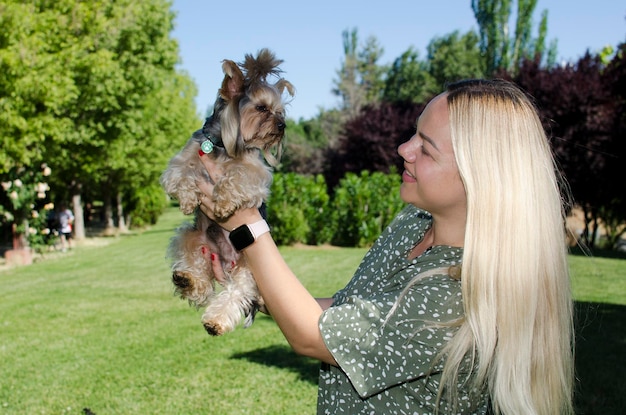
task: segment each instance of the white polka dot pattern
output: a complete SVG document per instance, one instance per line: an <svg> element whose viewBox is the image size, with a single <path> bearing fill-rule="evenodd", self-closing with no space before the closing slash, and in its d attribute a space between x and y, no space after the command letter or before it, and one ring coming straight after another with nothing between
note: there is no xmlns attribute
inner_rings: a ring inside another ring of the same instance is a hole
<svg viewBox="0 0 626 415"><path fill-rule="evenodd" d="M445 272L449 266L461 264L462 249L445 246L434 246L416 259L407 260L408 253L422 238L431 225L431 216L409 204L382 234L364 258L351 281L334 296L334 305L322 314L319 325L324 340L340 367L321 365L317 414L433 414L443 363L432 364L441 347L454 335L454 329L435 327L436 323L447 322L462 317L463 309L460 282L449 277ZM457 413L486 414L486 398L482 396L472 405L468 392L461 388ZM443 267L442 273L411 282L419 273ZM440 413L445 414L451 413L443 401ZM389 313L399 297L398 306ZM401 295L404 289L410 285L410 289Z"/></svg>

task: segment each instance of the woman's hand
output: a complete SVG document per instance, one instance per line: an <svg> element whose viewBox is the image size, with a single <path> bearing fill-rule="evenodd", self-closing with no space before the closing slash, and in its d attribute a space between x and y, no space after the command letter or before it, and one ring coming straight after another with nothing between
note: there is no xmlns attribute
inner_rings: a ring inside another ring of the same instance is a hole
<svg viewBox="0 0 626 415"><path fill-rule="evenodd" d="M202 163L205 167L211 179L211 182L198 182L197 186L202 193L199 206L202 212L229 232L240 226L246 224L250 224L262 219L262 218L257 208L244 208L239 210L225 220L218 221L214 214L213 190L215 185L219 180L223 173L220 168L219 163L217 163L207 154L199 155Z"/></svg>
<svg viewBox="0 0 626 415"><path fill-rule="evenodd" d="M222 173L219 168L207 154L198 155L202 164L203 164L209 175L210 179L209 181L197 181L196 184L201 192L199 207L204 214L212 220L217 221L213 213L214 206L212 196L215 184L218 180Z"/></svg>
<svg viewBox="0 0 626 415"><path fill-rule="evenodd" d="M325 345L318 327L318 321L323 309L332 303L332 299L322 300L319 304L298 280L282 257L270 234L265 232L255 242L242 251L247 260L247 264L255 280L266 305L262 312L271 313L286 338L296 352L332 364L337 364ZM245 224L252 224L262 219L258 208L245 208L237 210L232 216L223 221L217 221L214 214L213 192L215 183L219 182L222 172L219 167L207 154L199 156L211 179L211 183L197 183L198 187L202 193L199 206L203 213L229 231ZM218 262L212 261L215 274L223 272Z"/></svg>
<svg viewBox="0 0 626 415"><path fill-rule="evenodd" d="M196 183L199 189L202 193L200 197L200 209L208 217L218 223L213 213L214 206L212 197L214 185L222 174L222 172L217 164L205 154L200 157L202 163L206 168L211 180L207 182L204 181ZM203 250L203 255L206 261L211 264L215 278L222 286L228 279L223 269L218 253ZM220 223L220 225L229 231L233 229L228 223Z"/></svg>

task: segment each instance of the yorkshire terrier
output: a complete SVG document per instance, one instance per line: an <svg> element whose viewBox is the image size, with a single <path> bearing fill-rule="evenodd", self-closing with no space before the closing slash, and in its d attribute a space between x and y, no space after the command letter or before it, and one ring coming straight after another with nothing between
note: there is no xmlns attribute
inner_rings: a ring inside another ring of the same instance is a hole
<svg viewBox="0 0 626 415"><path fill-rule="evenodd" d="M275 167L280 156L285 127L284 92L294 96L294 89L291 83L280 77L279 61L270 50L261 49L256 58L247 54L244 61L238 64L230 60L223 60L222 68L225 75L212 114L201 129L195 132L180 152L171 159L160 180L162 186L168 194L178 200L181 212L194 215L194 221L181 226L170 242L167 253L172 263L172 279L176 293L197 307L206 307L201 321L209 334L218 336L233 330L244 316L244 327L252 325L256 313L264 304L250 271L243 258L232 245L225 230L203 213L199 207L203 195L196 184L200 182L214 183L214 190L211 196L215 206L214 213L218 222L225 220L240 208L264 207L272 180L272 167ZM210 260L210 253L218 253L226 278L221 291L216 290L216 280ZM213 182L198 155L208 153L219 165L223 175ZM278 78L274 84L267 80L270 75Z"/></svg>

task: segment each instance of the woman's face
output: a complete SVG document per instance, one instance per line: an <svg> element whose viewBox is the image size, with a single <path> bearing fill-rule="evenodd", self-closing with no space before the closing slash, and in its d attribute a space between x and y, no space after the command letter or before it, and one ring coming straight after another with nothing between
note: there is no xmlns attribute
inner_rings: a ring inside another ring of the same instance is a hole
<svg viewBox="0 0 626 415"><path fill-rule="evenodd" d="M441 94L433 99L426 107L418 120L416 134L408 141L399 146L398 153L404 160L404 169L400 191L402 200L428 211L435 217L444 217L451 214L464 214L466 206L466 196L465 191L454 156L449 125L449 117L446 94Z"/></svg>

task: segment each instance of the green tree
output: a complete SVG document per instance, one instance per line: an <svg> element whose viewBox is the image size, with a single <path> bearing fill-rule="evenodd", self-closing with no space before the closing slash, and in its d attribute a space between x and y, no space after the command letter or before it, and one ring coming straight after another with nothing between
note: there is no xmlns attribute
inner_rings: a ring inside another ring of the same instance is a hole
<svg viewBox="0 0 626 415"><path fill-rule="evenodd" d="M3 32L0 36L0 99L1 118L0 135L6 152L0 158L0 171L6 171L16 164L33 165L45 160L56 173L51 188L57 198L72 200L78 239L82 236L82 210L81 195L85 192L104 201L111 224L112 210L108 206L112 200L117 201L117 215L120 226L125 226L123 206L128 194L157 181L167 161L200 123L193 101L196 91L190 78L177 70L178 48L176 41L170 37L174 16L167 0L149 0L141 2L104 0L84 1L60 0L56 2L1 0L0 5Z"/></svg>
<svg viewBox="0 0 626 415"><path fill-rule="evenodd" d="M429 71L428 63L419 59L419 53L411 47L394 61L386 75L383 100L389 102L409 102L420 103L425 101L434 94L437 89L435 80Z"/></svg>
<svg viewBox="0 0 626 415"><path fill-rule="evenodd" d="M343 40L344 58L341 67L337 72L338 79L334 80L335 86L333 93L342 99L341 110L349 117L354 117L364 105L380 100L384 85L382 77L386 71L385 67L378 66L378 62L384 51L379 45L375 37L369 37L363 47L359 49L357 28L350 31L346 30L342 33Z"/></svg>
<svg viewBox="0 0 626 415"><path fill-rule="evenodd" d="M514 31L509 30L509 22L511 18L512 0L472 0L471 5L479 27L480 48L484 56L487 74L492 74L499 70L504 70L514 75L524 59L533 59L537 57L547 60L549 64L553 63L556 52L556 42L551 43L550 50L546 48L547 23L548 13L544 9L542 13L539 25L537 38L532 38L532 17L538 0L518 0L517 5Z"/></svg>
<svg viewBox="0 0 626 415"><path fill-rule="evenodd" d="M381 65L378 63L384 52L383 48L374 36L370 36L366 40L364 47L359 53L359 71L362 85L365 95L365 104L379 102L381 98L384 87L384 82L383 78L388 69L385 65Z"/></svg>
<svg viewBox="0 0 626 415"><path fill-rule="evenodd" d="M445 86L448 83L468 78L480 78L485 76L485 65L480 52L478 35L473 31L469 31L465 35L461 35L457 30L449 34L435 38L430 42L427 48L428 53L427 58L429 68L429 72L434 79L436 87L433 93L439 93Z"/></svg>
<svg viewBox="0 0 626 415"><path fill-rule="evenodd" d="M68 30L70 24L53 11L40 9L35 2L24 3L18 0L3 0L0 4L0 103L0 138L3 150L0 154L0 173L4 174L12 169L38 164L43 161L43 153L50 142L64 143L74 134L72 120L66 116L68 109L74 105L78 96L78 91L68 67L74 51Z"/></svg>
<svg viewBox="0 0 626 415"><path fill-rule="evenodd" d="M443 89L446 83L465 78L476 77L483 77L485 73L484 62L478 46L479 42L478 37L475 32L471 31L461 36L457 30L449 34L435 38L427 45L427 55L425 60L420 60L418 52L411 47L398 58L394 62L386 74L383 100L391 102L400 102L405 101L417 103L424 103Z"/></svg>
<svg viewBox="0 0 626 415"><path fill-rule="evenodd" d="M89 111L79 110L85 131L96 132L88 147L81 142L72 143L72 153L81 155L76 160L90 160L88 172L84 172L84 165L74 165L66 172L66 182L72 184L73 198L81 193L83 173L96 178L102 195L107 226L113 226L113 217L117 216L118 226L123 231L126 226L123 202L126 194L156 181L172 151L180 147L199 124L193 103L195 88L185 76L176 72L175 65L178 60L177 42L169 36L173 26L173 14L169 9L169 2L158 0L142 2L103 0L104 13L91 23L87 8L82 21L96 35L89 41L97 41L92 52L81 57L82 64L77 74L81 92L80 100L88 105ZM180 145L172 147L172 141Z"/></svg>
<svg viewBox="0 0 626 415"><path fill-rule="evenodd" d="M0 155L0 176L3 181L10 181L12 172L19 172L22 177L30 177L36 173L36 167L46 162L58 173L55 163L59 149L79 135L70 114L71 108L76 105L79 92L74 80L71 68L75 53L83 47L75 39L77 30L69 16L58 13L59 9L70 7L70 2L59 1L54 7L48 7L40 2L4 1L0 2L0 21L3 29L0 35L0 135L3 151ZM50 177L50 183L53 190L54 177ZM22 226L16 217L14 225ZM3 203L5 209L11 208Z"/></svg>
<svg viewBox="0 0 626 415"><path fill-rule="evenodd" d="M329 140L322 128L322 118L321 113L319 117L309 120L300 120L299 124L287 118L284 142L285 147L278 170L282 172L289 172L305 174L316 174L322 172L323 164L323 151L329 144Z"/></svg>

